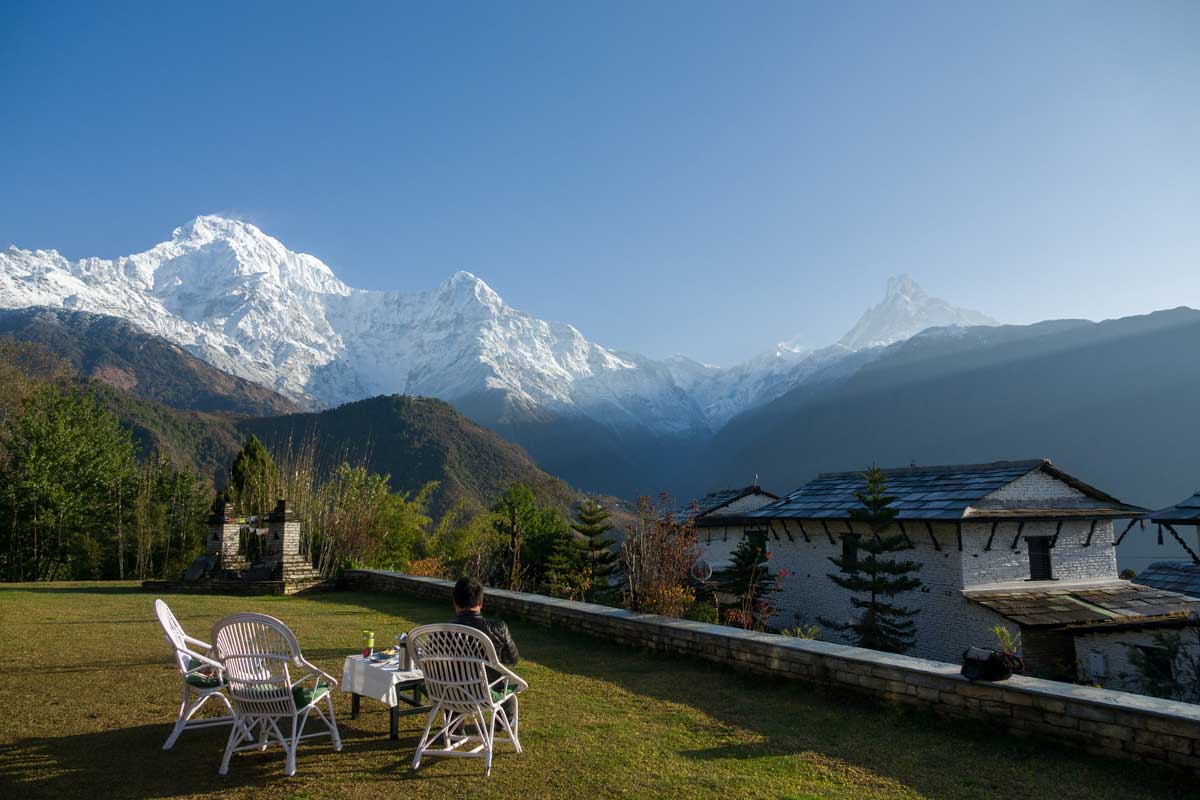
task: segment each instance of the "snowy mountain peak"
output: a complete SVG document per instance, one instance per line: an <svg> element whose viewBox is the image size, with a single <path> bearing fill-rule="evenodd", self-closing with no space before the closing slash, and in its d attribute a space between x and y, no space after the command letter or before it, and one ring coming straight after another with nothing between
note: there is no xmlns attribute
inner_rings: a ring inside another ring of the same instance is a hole
<svg viewBox="0 0 1200 800"><path fill-rule="evenodd" d="M889 343L934 326L992 323L989 318L930 297L907 275L890 279L884 301L867 312L841 343L815 350L793 340L726 370L679 356L661 360L610 350L589 340L571 324L545 321L511 307L482 278L461 270L428 291L364 291L346 286L318 257L293 251L248 221L204 214L175 229L170 239L143 252L111 260L95 258L70 261L54 251L0 250L0 307L54 306L119 317L168 340L224 370L275 389L301 403L315 406L337 404L381 393L421 394L456 402L494 420L512 421L525 412L538 419L565 414L585 417L613 429L644 429L673 435L715 429L738 413L772 400L813 375L826 374L854 350Z"/></svg>
<svg viewBox="0 0 1200 800"><path fill-rule="evenodd" d="M889 277L883 301L865 312L851 330L837 343L851 350L888 345L911 337L923 330L935 327L962 327L978 325L997 325L996 321L978 311L956 307L941 299L932 297L907 274Z"/></svg>
<svg viewBox="0 0 1200 800"><path fill-rule="evenodd" d="M172 241L182 243L204 244L219 238L256 238L271 239L254 225L244 221L215 215L200 215L187 223L174 229L172 233Z"/></svg>
<svg viewBox="0 0 1200 800"><path fill-rule="evenodd" d="M928 295L915 281L909 274L902 274L888 278L885 296L885 301L894 297L904 298L912 302L919 302L927 299Z"/></svg>

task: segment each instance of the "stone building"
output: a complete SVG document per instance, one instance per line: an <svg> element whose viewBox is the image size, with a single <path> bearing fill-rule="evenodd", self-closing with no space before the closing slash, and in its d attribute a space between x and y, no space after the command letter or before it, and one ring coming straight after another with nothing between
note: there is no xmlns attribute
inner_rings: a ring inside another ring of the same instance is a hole
<svg viewBox="0 0 1200 800"><path fill-rule="evenodd" d="M993 628L999 624L1023 635L1023 652L1032 673L1075 676L1076 632L1102 620L1133 625L1187 612L1189 598L1134 585L1117 577L1113 521L1142 515L1145 510L1125 503L1061 471L1048 459L885 470L889 493L896 496L897 521L890 533L904 535L912 547L902 557L919 562L922 588L899 597L901 603L916 610L917 637L910 655L957 663L968 646L996 647ZM852 617L851 595L827 577L836 570L829 556L853 557L861 537L871 535L865 526L851 519L850 510L860 505L853 494L866 483L860 473L825 473L779 501L721 520L733 540L754 529L768 533L772 572L786 572L775 600L779 611L774 623L782 628L826 619L843 623ZM845 641L837 631L826 629L822 639Z"/></svg>
<svg viewBox="0 0 1200 800"><path fill-rule="evenodd" d="M1139 690L1144 670L1133 663L1133 653L1140 653L1144 667L1157 671L1159 679L1178 686L1180 698L1194 703L1200 700L1200 622L1194 614L1175 613L1159 615L1159 619L1130 627L1117 620L1092 626L1075 637L1076 656L1080 679L1113 688ZM1175 596L1183 595L1194 602L1200 597L1200 492L1175 505L1149 514L1145 520L1159 527L1160 544L1164 528L1191 558L1187 561L1155 562L1136 576L1137 584ZM1165 645L1165 637L1178 636L1180 647L1174 654ZM1194 527L1197 536L1190 545L1186 534L1179 528ZM1195 611L1195 604L1177 611Z"/></svg>
<svg viewBox="0 0 1200 800"><path fill-rule="evenodd" d="M733 550L741 539L743 529L736 523L741 515L763 507L779 499L778 495L765 491L755 484L738 489L728 489L709 493L678 513L681 517L691 518L695 526L701 558L717 571L729 566Z"/></svg>

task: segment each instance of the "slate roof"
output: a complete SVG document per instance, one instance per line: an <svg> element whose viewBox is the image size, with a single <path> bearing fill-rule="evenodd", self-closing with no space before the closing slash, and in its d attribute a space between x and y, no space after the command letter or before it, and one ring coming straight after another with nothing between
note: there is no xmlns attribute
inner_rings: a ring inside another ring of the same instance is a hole
<svg viewBox="0 0 1200 800"><path fill-rule="evenodd" d="M1178 593L1122 581L1114 581L1090 586L1039 589L987 590L963 591L967 598L1000 614L1024 627L1055 628L1108 627L1155 624L1184 621L1190 612L1200 610L1200 601Z"/></svg>
<svg viewBox="0 0 1200 800"><path fill-rule="evenodd" d="M899 468L885 470L888 492L897 498L893 503L899 520L958 521L966 518L999 519L1023 518L1104 517L1140 515L1146 510L1128 505L1062 472L1046 458L978 464ZM752 519L849 519L851 509L860 505L853 493L866 487L862 472L823 473L785 498L743 516ZM982 502L986 496L1035 470L1044 471L1083 493L1087 499L1072 501L1057 500L1040 504L1024 502L1020 508L994 502Z"/></svg>
<svg viewBox="0 0 1200 800"><path fill-rule="evenodd" d="M1171 562L1153 562L1137 576L1137 581L1149 587L1176 592L1196 598L1200 598L1200 565L1185 561Z"/></svg>
<svg viewBox="0 0 1200 800"><path fill-rule="evenodd" d="M778 496L764 490L755 484L741 488L722 490L710 493L696 501L694 507L690 505L679 510L678 514L685 518L693 518L697 519L713 513L738 500L751 495L761 495L776 500Z"/></svg>
<svg viewBox="0 0 1200 800"><path fill-rule="evenodd" d="M1151 522L1173 524L1187 524L1200 525L1200 491L1190 497L1171 507L1153 512L1150 516Z"/></svg>

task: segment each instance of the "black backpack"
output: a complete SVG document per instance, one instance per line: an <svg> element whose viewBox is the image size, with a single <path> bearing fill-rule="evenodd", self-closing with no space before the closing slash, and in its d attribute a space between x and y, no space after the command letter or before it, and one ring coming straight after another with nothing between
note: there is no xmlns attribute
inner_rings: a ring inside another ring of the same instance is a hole
<svg viewBox="0 0 1200 800"><path fill-rule="evenodd" d="M1000 681L1008 679L1015 673L1020 674L1025 670L1023 660L1018 656L1003 652L975 647L971 647L964 651L961 673L967 679L973 681Z"/></svg>

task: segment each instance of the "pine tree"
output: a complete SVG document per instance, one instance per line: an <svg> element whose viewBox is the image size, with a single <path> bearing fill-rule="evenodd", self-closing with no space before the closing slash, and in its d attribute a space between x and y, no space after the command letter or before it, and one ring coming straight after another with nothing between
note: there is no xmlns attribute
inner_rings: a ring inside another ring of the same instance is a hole
<svg viewBox="0 0 1200 800"><path fill-rule="evenodd" d="M852 606L862 612L857 620L847 623L822 620L823 624L835 629L849 632L859 646L889 652L902 653L911 647L915 633L915 622L911 619L917 612L893 602L897 595L919 588L923 582L910 574L920 569L920 564L910 560L896 560L888 555L911 548L906 538L899 535L888 536L883 533L894 521L898 511L890 505L896 498L887 493L886 476L877 466L873 465L864 475L866 487L854 494L861 506L850 511L851 518L868 526L872 534L870 538L856 536L858 553L853 557L829 557L842 574L828 574L837 585L865 598L856 596L851 599Z"/></svg>
<svg viewBox="0 0 1200 800"><path fill-rule="evenodd" d="M720 582L721 590L738 598L737 605L727 610L725 623L749 629L763 629L775 610L768 600L776 585L775 577L770 574L768 566L767 533L763 530L750 530L737 545L732 553L730 566L722 571Z"/></svg>
<svg viewBox="0 0 1200 800"><path fill-rule="evenodd" d="M588 498L580 504L576 512L577 520L569 526L584 539L582 543L591 577L591 584L586 594L590 600L609 590L610 577L618 570L620 554L613 547L617 540L604 535L613 528L609 521L610 513L593 498Z"/></svg>
<svg viewBox="0 0 1200 800"><path fill-rule="evenodd" d="M593 576L586 544L572 531L566 530L559 535L546 564L545 577L547 591L552 596L575 600L584 600L593 587Z"/></svg>
<svg viewBox="0 0 1200 800"><path fill-rule="evenodd" d="M720 582L723 591L740 597L749 596L753 599L757 599L766 591L769 575L767 568L767 533L762 530L750 530L732 552L730 566L722 571Z"/></svg>

